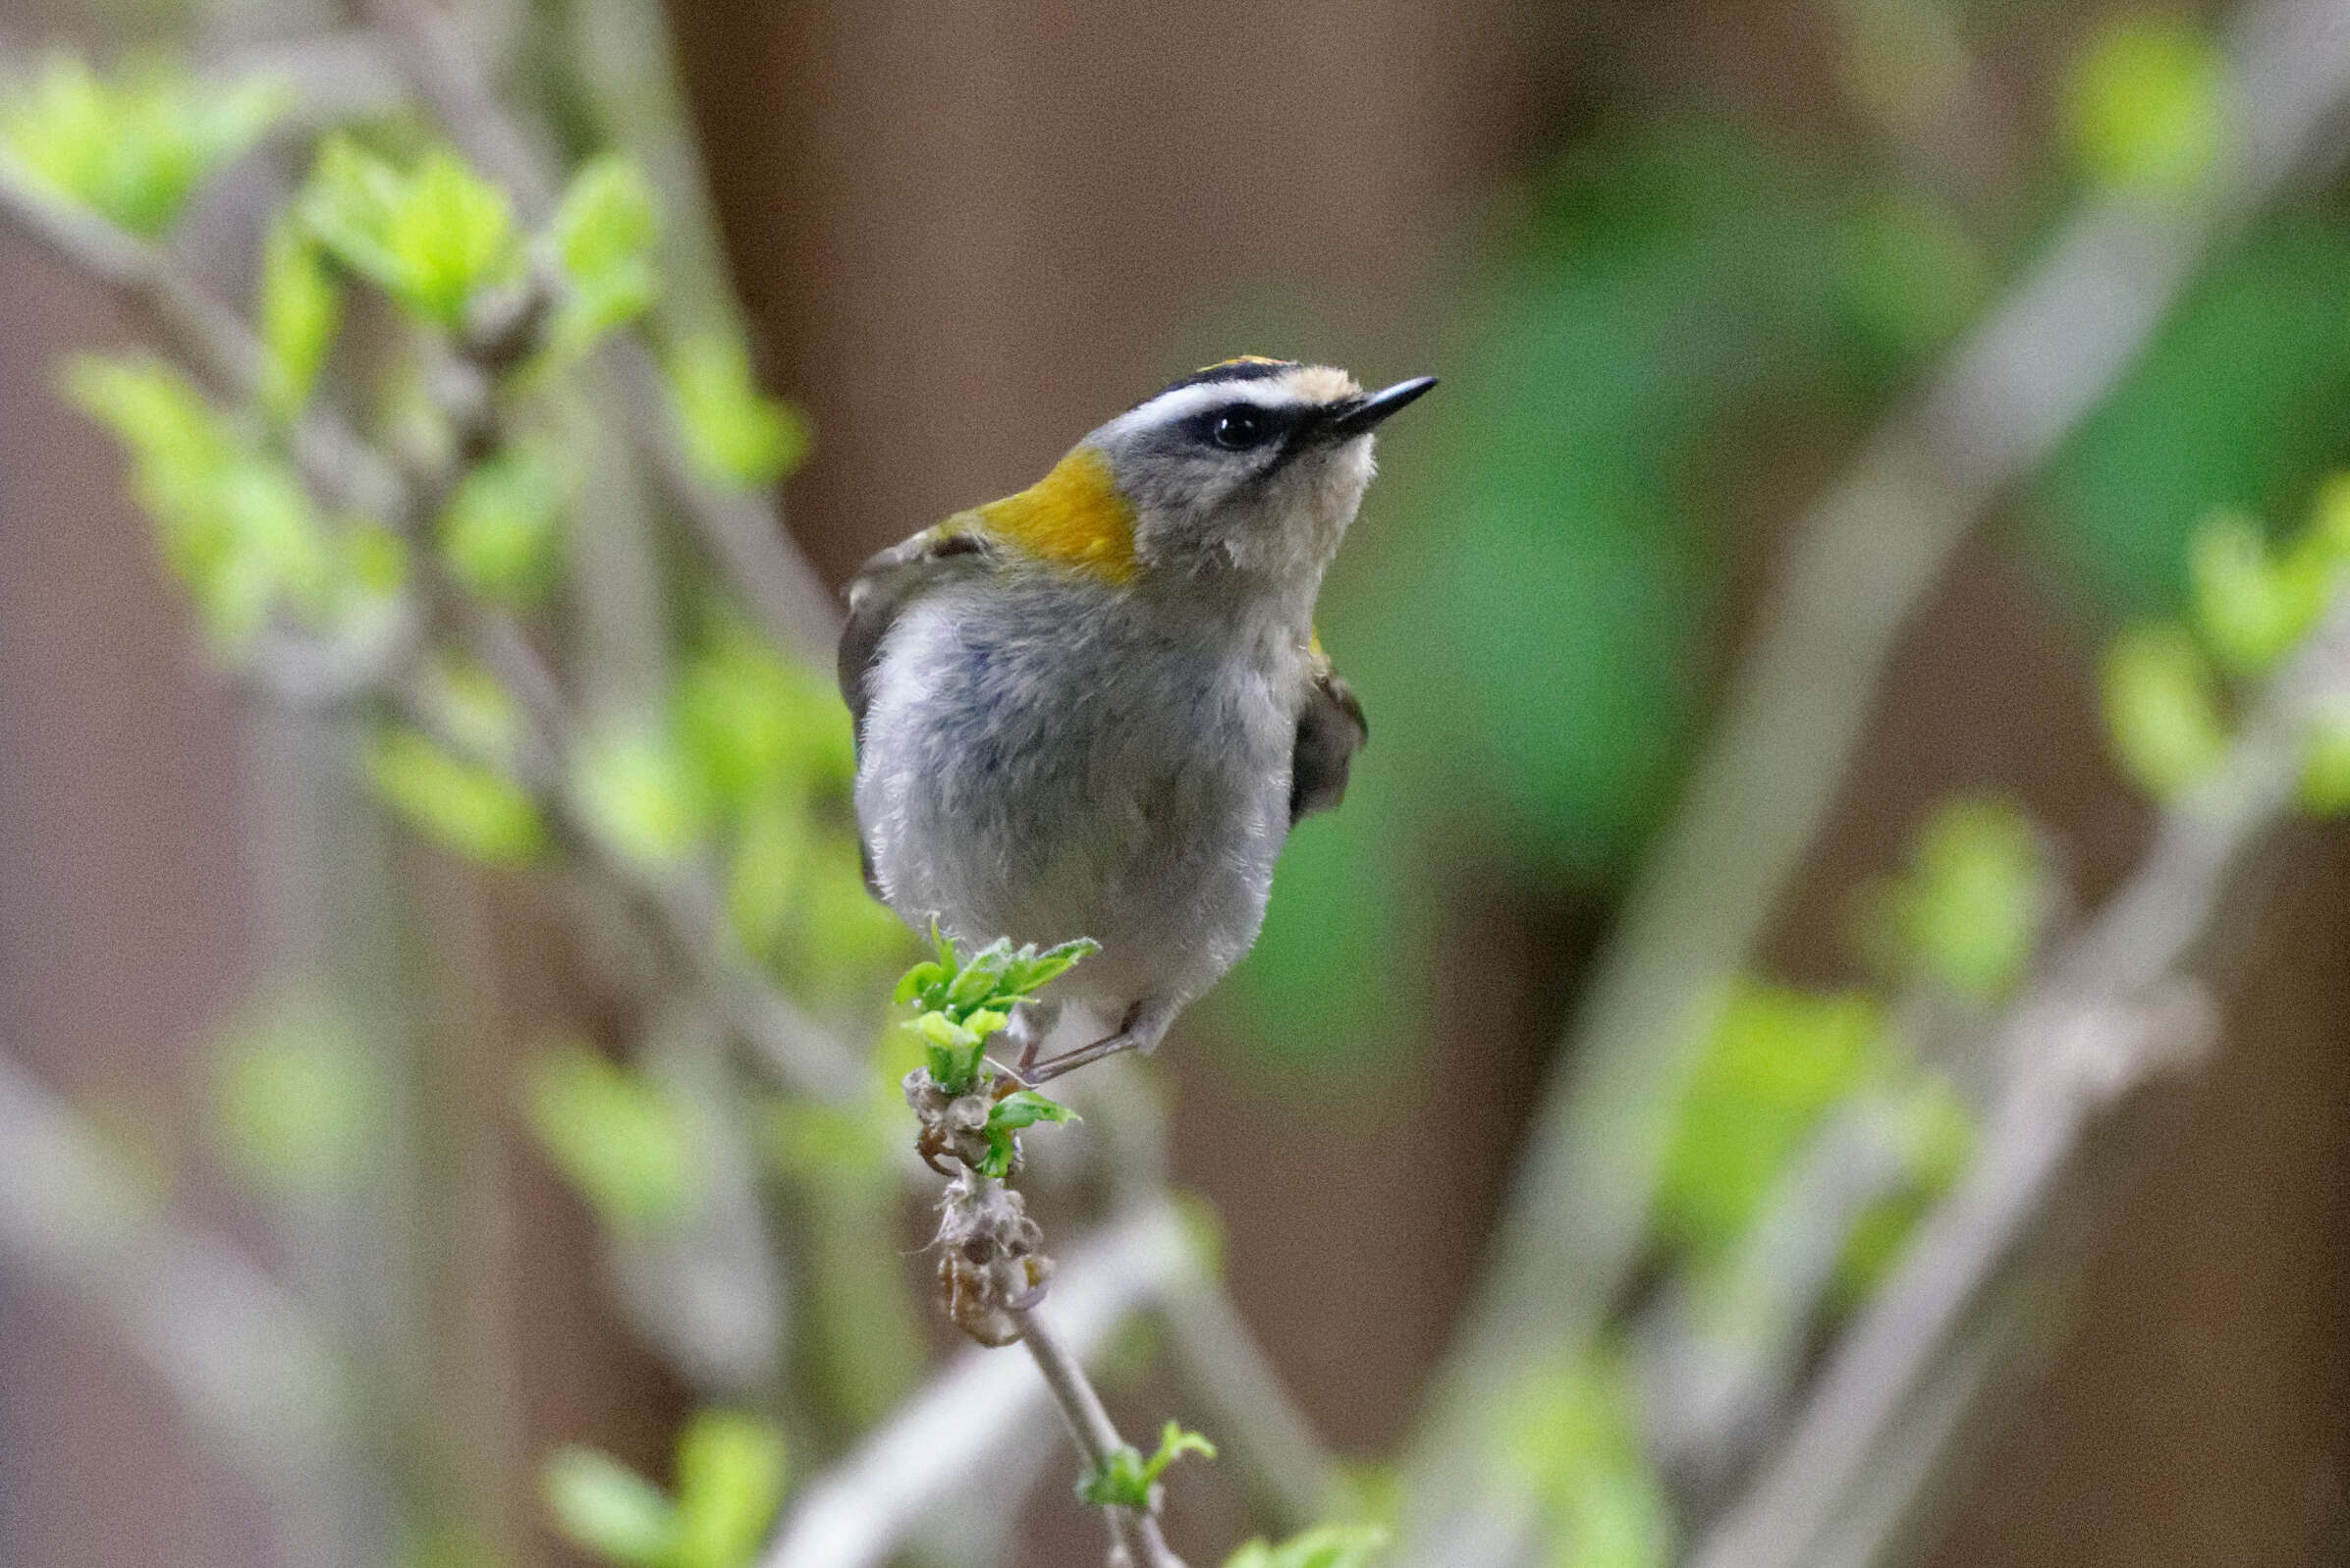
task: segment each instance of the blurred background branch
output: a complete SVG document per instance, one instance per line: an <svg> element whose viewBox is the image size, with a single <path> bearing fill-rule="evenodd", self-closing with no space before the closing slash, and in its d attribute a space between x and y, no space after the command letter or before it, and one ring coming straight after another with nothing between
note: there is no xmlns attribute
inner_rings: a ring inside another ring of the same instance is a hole
<svg viewBox="0 0 2350 1568"><path fill-rule="evenodd" d="M2239 15L1935 0L1349 13L901 15L882 5L370 0L359 17L295 4L68 18L80 47L183 45L201 76L137 50L0 62L0 256L27 324L0 352L0 1019L44 1081L0 1069L0 1556L43 1561L736 1568L1100 1559L1035 1369L925 1336L927 1173L908 1155L896 1084L913 1062L880 999L910 953L857 877L828 583L923 520L1027 481L1085 426L1177 369L1249 349L1444 373L1448 407L1381 453L1388 470L1325 598L1322 632L1379 719L1348 807L1296 835L1260 950L1163 1055L1081 1088L1082 1124L1028 1151L1021 1190L1069 1248L1045 1307L1116 1432L1196 1421L1225 1457L1172 1473L1167 1538L1229 1568L1361 1568L1397 1524L1398 1562L2027 1564L2090 1540L2114 1562L2338 1561L2345 1531L2332 1185L2350 1114L2336 836L2277 854L2282 818L2350 806L2332 622L2296 657L2350 549L2350 246L2337 177L2350 10L2268 0ZM142 555L58 387L121 440L157 547ZM81 1332L128 1343L200 1419L172 1437ZM2186 1129L2157 1201L2120 1194L2144 1127ZM230 1358L303 1445L247 1454ZM2227 1010L2229 1071L2155 1084ZM1984 1449L2002 1405L2030 1397L2020 1461ZM128 333L149 353L51 358Z"/></svg>
<svg viewBox="0 0 2350 1568"><path fill-rule="evenodd" d="M1495 1264L1435 1389L1432 1433L1420 1442L1411 1494L1422 1560L1467 1563L1455 1539L1463 1512L1508 1513L1487 1497L1485 1410L1528 1359L1588 1337L1636 1260L1677 1084L1686 1081L1723 980L1746 963L1843 780L1897 638L1964 536L1994 500L2042 462L2116 384L2185 288L2197 262L2294 173L2323 176L2339 152L2340 110L2350 85L2350 8L2324 0L2257 4L2238 23L2231 55L2231 150L2204 185L2163 201L2114 196L2072 219L2034 266L1798 523L1714 729L1595 968L1502 1226Z"/></svg>

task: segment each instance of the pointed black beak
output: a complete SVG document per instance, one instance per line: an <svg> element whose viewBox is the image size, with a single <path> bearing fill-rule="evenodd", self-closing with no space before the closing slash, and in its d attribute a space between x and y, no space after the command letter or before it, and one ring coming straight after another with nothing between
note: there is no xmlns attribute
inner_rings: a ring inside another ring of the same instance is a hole
<svg viewBox="0 0 2350 1568"><path fill-rule="evenodd" d="M1418 399L1438 384L1437 377L1424 376L1405 381L1355 401L1337 411L1323 430L1329 439L1342 441L1369 433L1390 416Z"/></svg>

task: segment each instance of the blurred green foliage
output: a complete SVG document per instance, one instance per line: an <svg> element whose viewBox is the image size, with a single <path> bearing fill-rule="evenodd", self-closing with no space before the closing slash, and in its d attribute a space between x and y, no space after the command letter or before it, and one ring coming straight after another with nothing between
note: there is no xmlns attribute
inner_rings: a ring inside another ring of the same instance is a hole
<svg viewBox="0 0 2350 1568"><path fill-rule="evenodd" d="M1860 900L1858 945L1879 969L1897 982L1919 975L1946 992L1984 1006L2003 1001L2021 982L2055 897L2055 883L2039 835L2019 806L2000 797L1965 797L1940 805L1918 836L1904 874L1870 886Z"/></svg>
<svg viewBox="0 0 2350 1568"><path fill-rule="evenodd" d="M1312 1529L1276 1545L1260 1539L1247 1541L1228 1559L1224 1568L1370 1568L1390 1539L1387 1530L1376 1526L1325 1526Z"/></svg>
<svg viewBox="0 0 2350 1568"><path fill-rule="evenodd" d="M688 454L700 474L710 482L737 489L756 489L778 482L795 469L806 456L810 440L804 420L791 406L763 394L754 382L747 354L738 340L729 337L698 336L681 343L669 355L668 368Z"/></svg>
<svg viewBox="0 0 2350 1568"><path fill-rule="evenodd" d="M2085 584L2114 610L2143 615L2176 609L2185 597L2189 538L2215 507L2273 516L2297 511L2317 478L2350 455L2350 225L2290 212L2270 221L2215 260L2199 279L2112 396L2087 418L2035 486L2036 528L2064 583Z"/></svg>
<svg viewBox="0 0 2350 1568"><path fill-rule="evenodd" d="M529 445L517 445L488 458L465 474L443 509L435 528L439 550L458 581L480 598L509 608L525 609L541 601L553 588L561 571L563 499L553 461Z"/></svg>
<svg viewBox="0 0 2350 1568"><path fill-rule="evenodd" d="M134 460L134 491L153 521L165 561L191 591L209 634L225 656L240 656L281 616L314 631L331 632L385 614L405 579L404 558L397 542L374 523L351 519L331 529L291 466L244 426L225 415L180 373L144 356L83 356L69 363L64 386L74 402L117 436Z"/></svg>
<svg viewBox="0 0 2350 1568"><path fill-rule="evenodd" d="M271 225L264 242L256 313L264 359L261 404L270 415L282 422L296 417L308 401L342 322L342 298L339 283L320 248L300 219L286 213Z"/></svg>
<svg viewBox="0 0 2350 1568"><path fill-rule="evenodd" d="M659 295L660 279L654 253L661 235L656 197L640 170L628 159L608 155L591 160L574 177L553 224L553 241L569 287L552 331L552 352L559 358L574 356L648 310Z"/></svg>
<svg viewBox="0 0 2350 1568"><path fill-rule="evenodd" d="M451 333L465 330L475 297L486 288L519 281L523 258L511 203L503 190L478 176L451 154L434 148L404 170L345 137L334 137L323 146L300 201L301 220L327 253L421 319Z"/></svg>
<svg viewBox="0 0 2350 1568"><path fill-rule="evenodd" d="M1865 1104L1890 1142L1899 1166L1896 1181L1863 1213L1843 1243L1833 1283L1842 1302L1859 1301L1897 1254L1916 1220L1961 1171L1974 1141L1974 1114L1948 1083L1919 1062L1877 1000L1859 993L1818 995L1742 980L1724 1002L1675 1116L1652 1215L1653 1233L1667 1259L1707 1288L1726 1277L1732 1260L1766 1215L1766 1207L1834 1114ZM2020 846L1963 842L1972 834L2009 838L2011 824L1989 828L1982 808L1961 803L1930 824L1900 902L1913 911L1937 895L1950 902L1928 922L1938 929L1969 912L2010 923L2021 939L1968 938L1954 979L1979 981L1984 951L1998 957L2000 986L2014 985L2040 922L2040 903L1986 896L1979 868L1947 876L1937 861L1985 854L2005 862ZM1930 974L1942 955L1927 946L1918 953ZM2008 889L2009 870L1985 881ZM1717 1307L1735 1312L1735 1301L1716 1300Z"/></svg>
<svg viewBox="0 0 2350 1568"><path fill-rule="evenodd" d="M2115 17L2095 33L2065 82L2065 130L2070 155L2091 181L2113 189L2156 199L2185 193L2211 177L2224 152L2229 129L2225 63L2216 47L2183 18L2136 13Z"/></svg>
<svg viewBox="0 0 2350 1568"><path fill-rule="evenodd" d="M296 996L278 999L236 1024L213 1047L211 1126L225 1164L256 1190L287 1201L309 1202L346 1197L371 1174L379 1152L386 1108L373 1061L349 1015L320 998Z"/></svg>
<svg viewBox="0 0 2350 1568"><path fill-rule="evenodd" d="M1542 1509L1552 1568L1663 1568L1671 1558L1670 1513L1664 1487L1643 1452L1637 1406L1626 1375L1613 1354L1600 1351L1545 1369L1530 1369L1503 1417L1506 1458L1524 1473Z"/></svg>
<svg viewBox="0 0 2350 1568"><path fill-rule="evenodd" d="M882 1420L922 1373L905 1348L921 1339L922 1330L900 1251L875 1241L898 1233L903 1221L900 1172L905 1140L905 1106L898 1081L920 1052L907 1040L908 1059L879 1061L874 1096L866 1105L839 1108L798 1101L776 1101L765 1117L763 1149L788 1189L783 1211L796 1230L806 1300L795 1320L802 1336L792 1364L842 1433L863 1432Z"/></svg>
<svg viewBox="0 0 2350 1568"><path fill-rule="evenodd" d="M604 1222L623 1232L639 1232L683 1217L700 1201L702 1185L687 1109L643 1072L613 1062L583 1043L566 1041L544 1048L524 1070L524 1109L531 1128L554 1162Z"/></svg>
<svg viewBox="0 0 2350 1568"><path fill-rule="evenodd" d="M1886 1068L1893 1049L1882 1007L1859 993L1822 996L1743 981L1722 1006L1718 1024L1682 1103L1660 1180L1654 1222L1663 1241L1703 1264L1720 1259L1744 1235L1775 1181L1830 1110Z"/></svg>
<svg viewBox="0 0 2350 1568"><path fill-rule="evenodd" d="M2310 749L2299 783L2299 796L2302 807L2315 816L2331 817L2350 812L2350 715L2322 715L2315 724Z"/></svg>
<svg viewBox="0 0 2350 1568"><path fill-rule="evenodd" d="M130 233L152 240L175 224L194 190L206 178L251 145L286 109L292 94L267 80L227 83L199 81L175 65L150 60L102 79L82 59L53 55L33 78L0 97L0 152L51 194L89 208Z"/></svg>
<svg viewBox="0 0 2350 1568"><path fill-rule="evenodd" d="M2213 671L2190 632L2182 625L2167 622L2137 625L2124 632L2108 653L2104 670L2104 706L2115 755L2133 784L2157 800L2169 800L2201 783L2222 760L2229 740Z"/></svg>
<svg viewBox="0 0 2350 1568"><path fill-rule="evenodd" d="M641 722L613 721L583 736L572 761L572 792L583 824L610 852L642 869L655 870L681 862L702 845L712 828L712 806L702 788L701 777L668 729Z"/></svg>
<svg viewBox="0 0 2350 1568"><path fill-rule="evenodd" d="M410 826L465 857L493 865L522 864L538 857L547 846L545 826L530 795L501 771L451 752L421 730L404 725L384 725L369 739L364 755L367 778L379 797Z"/></svg>
<svg viewBox="0 0 2350 1568"><path fill-rule="evenodd" d="M847 716L831 677L784 659L738 623L720 622L682 673L672 705L672 727L711 807L726 874L728 910L737 941L800 995L834 1006L869 1005L876 976L902 964L912 943L904 927L864 889L849 803L855 762Z"/></svg>
<svg viewBox="0 0 2350 1568"><path fill-rule="evenodd" d="M2127 778L2152 799L2166 803L2190 790L2220 767L2231 741L2233 713L2249 700L2248 688L2271 672L2309 633L2350 577L2350 475L2337 475L2320 488L2309 523L2273 548L2256 519L2223 509L2199 527L2189 546L2193 620L2147 622L2127 627L2107 652L2104 670L2104 712L2110 747ZM2301 784L2302 803L2313 813L2330 814L2350 787L2350 760L2341 755L2339 718L2322 713L2314 719Z"/></svg>
<svg viewBox="0 0 2350 1568"><path fill-rule="evenodd" d="M541 1472L541 1493L560 1532L582 1550L620 1568L745 1568L757 1559L766 1530L782 1500L789 1473L784 1435L765 1420L732 1411L704 1409L688 1419L678 1442L675 1498L625 1465L597 1451L575 1445L556 1450Z"/></svg>

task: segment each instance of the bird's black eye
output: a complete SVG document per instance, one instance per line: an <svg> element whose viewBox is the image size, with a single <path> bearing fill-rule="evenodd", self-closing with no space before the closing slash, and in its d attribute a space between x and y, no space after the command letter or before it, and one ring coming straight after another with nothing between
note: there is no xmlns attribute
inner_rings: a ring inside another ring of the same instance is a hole
<svg viewBox="0 0 2350 1568"><path fill-rule="evenodd" d="M1262 409L1250 405L1236 405L1214 414L1210 427L1211 438L1216 445L1227 450L1238 451L1261 445L1270 433L1270 423Z"/></svg>

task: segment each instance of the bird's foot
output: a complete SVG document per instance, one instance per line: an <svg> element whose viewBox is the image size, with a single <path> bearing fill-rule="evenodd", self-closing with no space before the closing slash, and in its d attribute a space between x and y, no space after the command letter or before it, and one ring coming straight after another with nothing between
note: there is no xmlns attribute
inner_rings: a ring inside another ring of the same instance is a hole
<svg viewBox="0 0 2350 1568"><path fill-rule="evenodd" d="M1040 1062L1033 1059L1037 1039L1026 1045L1015 1066L1006 1070L1019 1087L1032 1089L1075 1069L1128 1051L1148 1052L1157 1046L1178 1009L1174 1004L1146 1000L1130 1005L1117 1033Z"/></svg>

